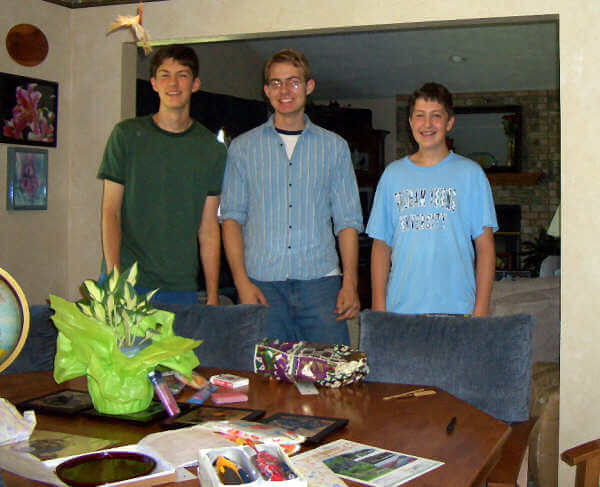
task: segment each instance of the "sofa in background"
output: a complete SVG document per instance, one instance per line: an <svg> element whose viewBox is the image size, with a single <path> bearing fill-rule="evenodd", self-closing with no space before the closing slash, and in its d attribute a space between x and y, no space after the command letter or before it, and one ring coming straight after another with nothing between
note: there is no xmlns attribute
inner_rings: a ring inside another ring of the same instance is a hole
<svg viewBox="0 0 600 487"><path fill-rule="evenodd" d="M186 306L172 306L156 304L155 306L175 313L174 330L176 334L190 338L203 340L203 343L194 350L202 366L243 370L253 370L253 361L254 345L264 338L264 325L266 306L257 305L207 306L202 305ZM24 346L18 357L3 373L9 374L48 370L53 370L56 350L57 331L51 319L53 312L49 305L30 306L30 330Z"/></svg>
<svg viewBox="0 0 600 487"><path fill-rule="evenodd" d="M546 278L509 278L494 282L490 306L490 316L503 316L517 314L527 314L533 317L534 324L532 342L531 392L529 404L529 416L539 418L531 433L529 441L529 457L528 466L530 486L539 487L558 487L558 415L559 411L560 299L560 275ZM360 338L361 328L359 318L348 321L351 345L356 348L361 348Z"/></svg>
<svg viewBox="0 0 600 487"><path fill-rule="evenodd" d="M560 276L544 278L529 278L507 279L495 282L493 288L490 309L491 316L499 316L516 313L528 313L534 317L532 382L530 406L530 417L537 417L538 421L531 433L529 443L529 475L530 485L537 487L558 487L558 463L559 459L558 442L560 371L559 361L560 355Z"/></svg>

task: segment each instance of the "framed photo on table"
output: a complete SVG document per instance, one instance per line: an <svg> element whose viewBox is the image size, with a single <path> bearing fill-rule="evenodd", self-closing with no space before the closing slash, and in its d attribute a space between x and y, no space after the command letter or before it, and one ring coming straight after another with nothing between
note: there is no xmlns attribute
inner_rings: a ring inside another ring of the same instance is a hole
<svg viewBox="0 0 600 487"><path fill-rule="evenodd" d="M322 441L326 436L335 431L346 426L349 419L339 418L323 417L285 413L277 413L264 419L260 422L273 426L277 426L305 437L307 442L318 443Z"/></svg>
<svg viewBox="0 0 600 487"><path fill-rule="evenodd" d="M204 405L192 405L186 408L182 408L182 413L176 416L165 419L160 425L168 429L187 427L210 421L228 421L239 420L254 421L264 416L265 410L258 410L243 408L218 406Z"/></svg>
<svg viewBox="0 0 600 487"><path fill-rule="evenodd" d="M134 423L143 424L167 417L167 413L160 401L153 400L150 404L147 409L138 412L125 414L107 414L99 412L92 407L92 408L84 410L81 414L88 416L96 417L102 419L121 421L125 421Z"/></svg>
<svg viewBox="0 0 600 487"><path fill-rule="evenodd" d="M27 410L31 409L42 412L65 414L71 415L76 414L84 410L91 408L93 404L91 398L87 392L68 389L66 389L49 394L21 402L17 404L18 409L23 410Z"/></svg>
<svg viewBox="0 0 600 487"><path fill-rule="evenodd" d="M14 147L9 147L7 153L7 210L47 210L48 185L48 151L44 149L37 149Z"/></svg>
<svg viewBox="0 0 600 487"><path fill-rule="evenodd" d="M0 73L0 124L2 128L0 138L0 143L56 147L57 139L58 83L49 81L4 73Z"/></svg>

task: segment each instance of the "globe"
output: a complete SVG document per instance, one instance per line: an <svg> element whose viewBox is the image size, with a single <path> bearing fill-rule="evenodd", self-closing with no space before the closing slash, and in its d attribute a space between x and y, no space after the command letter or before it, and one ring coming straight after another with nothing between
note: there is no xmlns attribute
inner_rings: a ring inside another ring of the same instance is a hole
<svg viewBox="0 0 600 487"><path fill-rule="evenodd" d="M18 355L22 348L26 339L29 327L29 312L27 302L21 289L14 279L4 270L0 268L0 372L8 367Z"/></svg>

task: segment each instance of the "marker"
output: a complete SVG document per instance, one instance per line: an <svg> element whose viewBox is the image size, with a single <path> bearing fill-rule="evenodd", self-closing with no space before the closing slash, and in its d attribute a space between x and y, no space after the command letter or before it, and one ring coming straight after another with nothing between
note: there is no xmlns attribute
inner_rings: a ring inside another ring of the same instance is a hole
<svg viewBox="0 0 600 487"><path fill-rule="evenodd" d="M457 418L456 417L452 417L446 428L447 435L453 432L456 422Z"/></svg>
<svg viewBox="0 0 600 487"><path fill-rule="evenodd" d="M217 388L211 385L206 385L205 387L199 390L192 396L188 400L189 404L190 403L201 405L206 401L216 389Z"/></svg>

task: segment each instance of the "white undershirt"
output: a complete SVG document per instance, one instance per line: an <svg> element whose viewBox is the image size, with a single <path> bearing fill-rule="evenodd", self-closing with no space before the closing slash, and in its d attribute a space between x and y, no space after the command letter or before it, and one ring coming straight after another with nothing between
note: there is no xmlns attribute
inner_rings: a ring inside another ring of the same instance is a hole
<svg viewBox="0 0 600 487"><path fill-rule="evenodd" d="M289 133L285 133L277 129L277 131L282 139L285 147L288 158L291 160L292 156L294 150L301 132L291 134ZM333 270L327 273L324 277L336 276L341 275L341 271L337 265Z"/></svg>

